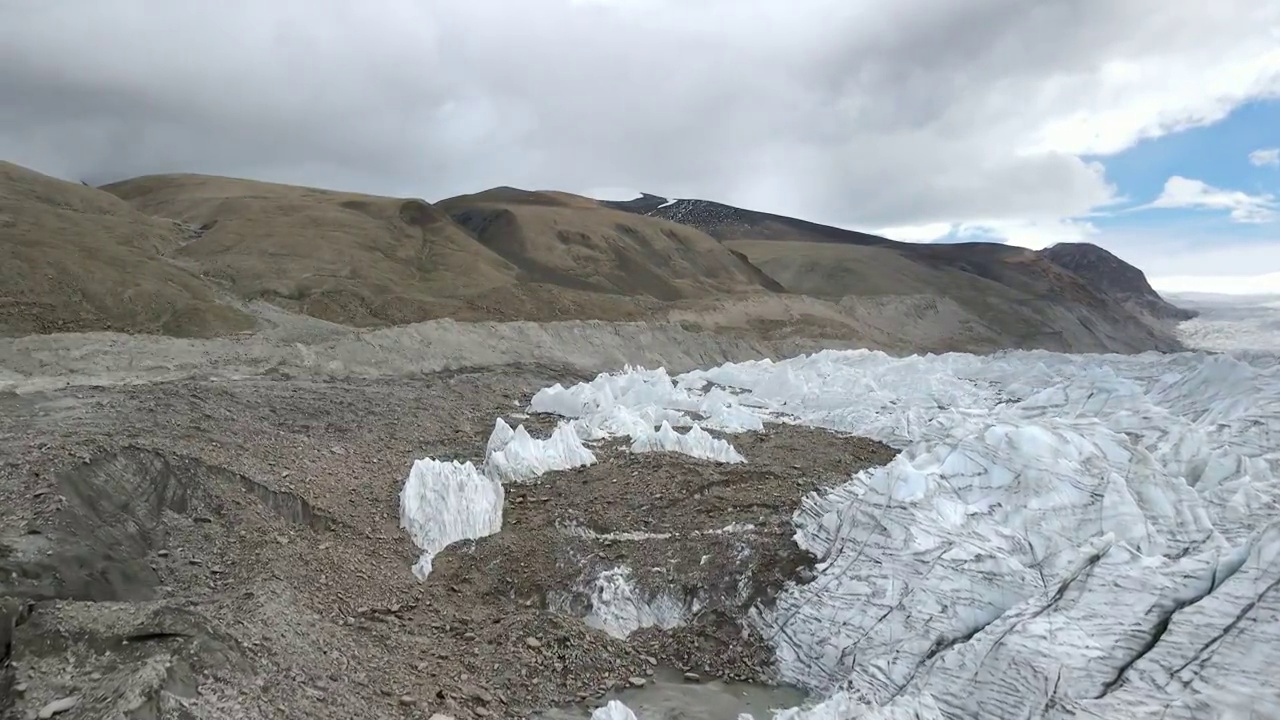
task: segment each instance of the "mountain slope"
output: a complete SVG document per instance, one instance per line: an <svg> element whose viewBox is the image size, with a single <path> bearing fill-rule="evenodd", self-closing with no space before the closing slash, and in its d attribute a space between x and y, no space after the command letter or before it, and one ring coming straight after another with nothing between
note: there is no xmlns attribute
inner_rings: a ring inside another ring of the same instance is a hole
<svg viewBox="0 0 1280 720"><path fill-rule="evenodd" d="M208 284L167 258L180 247L188 232L180 224L147 216L117 198L99 190L59 180L9 163L0 162L0 335L99 330L204 337L251 329L255 322L250 316L220 303Z"/></svg>
<svg viewBox="0 0 1280 720"><path fill-rule="evenodd" d="M509 188L497 189L440 201L437 205L489 249L520 269L522 280L594 292L645 296L665 301L766 290L782 290L776 282L710 236L691 227L662 219L644 217L613 209L586 198L560 193L532 192Z"/></svg>
<svg viewBox="0 0 1280 720"><path fill-rule="evenodd" d="M660 218L697 228L718 239L800 240L814 242L837 242L876 246L895 244L891 240L871 234L823 225L795 218L744 209L705 200L670 200L652 195L645 194L635 200L601 202L605 206L651 217Z"/></svg>
<svg viewBox="0 0 1280 720"><path fill-rule="evenodd" d="M1111 252L1090 243L1060 243L1040 251L1039 255L1082 278L1093 287L1131 304L1137 309L1159 320L1183 321L1195 317L1197 313L1176 306L1162 298L1151 286L1142 270L1125 262Z"/></svg>
<svg viewBox="0 0 1280 720"><path fill-rule="evenodd" d="M918 245L714 203L645 197L626 203L603 203L567 193L498 188L435 203L199 175L147 176L91 189L5 164L0 187L0 334L108 330L208 337L262 328L282 337L308 337L342 330L303 315L354 328L399 325L446 317L465 321L590 320L680 323L684 328L782 342L821 339L835 346L865 346L905 353L1039 348L1072 352L1126 352L1179 349L1167 324L1116 292L1137 292L1120 265L1107 271L1129 283L1109 293L1043 254L995 244Z"/></svg>
<svg viewBox="0 0 1280 720"><path fill-rule="evenodd" d="M1127 296L1114 296L1106 284L1098 284L1045 256L1021 248L995 243L914 244L702 200L668 200L647 194L639 199L608 205L652 217L680 218L737 250L790 291L830 299L889 296L933 297L952 301L986 329L991 342L1009 347L1083 351L1175 350L1182 347L1167 328L1136 308Z"/></svg>
<svg viewBox="0 0 1280 720"><path fill-rule="evenodd" d="M145 176L109 185L102 188L149 214L185 221L198 230L174 254L242 298L261 299L328 320L358 326L412 322L439 315L438 302L514 284L515 268L482 246L435 207L421 200L387 198L227 178L193 175Z"/></svg>
<svg viewBox="0 0 1280 720"><path fill-rule="evenodd" d="M1133 352L1180 349L1173 336L1142 321L1121 305L1094 294L1078 279L1045 262L1037 264L1017 255L971 263L972 273L943 262L933 263L903 254L892 247L871 247L832 243L766 241L727 241L794 292L831 299L847 307L880 307L893 298L915 298L954 307L952 325L965 328L963 341L946 348L988 351L1004 348L1041 349L1071 352Z"/></svg>

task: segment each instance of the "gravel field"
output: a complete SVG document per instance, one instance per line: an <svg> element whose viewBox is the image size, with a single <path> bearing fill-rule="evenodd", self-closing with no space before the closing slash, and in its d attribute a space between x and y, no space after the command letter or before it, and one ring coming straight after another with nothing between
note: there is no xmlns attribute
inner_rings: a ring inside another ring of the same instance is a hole
<svg viewBox="0 0 1280 720"><path fill-rule="evenodd" d="M892 457L892 450L871 441L785 425L733 438L748 464L722 466L665 453L638 456L606 444L597 448L601 463L509 488L504 530L496 536L455 544L436 558L433 576L421 583L409 571L417 552L399 526L398 495L411 463L420 457L479 460L496 416L545 436L555 420L520 413L537 388L588 377L569 366L521 365L393 378L306 379L277 376L179 380L0 394L0 505L5 529L0 554L7 617L15 622L10 672L15 718L33 717L57 701L75 702L64 718L334 718L525 717L557 706L570 717L621 692L690 686L728 713L719 681L769 683L772 659L766 643L743 621L746 610L788 580L805 581L812 560L791 543L790 515L804 493ZM630 566L638 588L689 607L688 621L676 629L647 628L624 639L590 626L588 589L600 571Z"/></svg>

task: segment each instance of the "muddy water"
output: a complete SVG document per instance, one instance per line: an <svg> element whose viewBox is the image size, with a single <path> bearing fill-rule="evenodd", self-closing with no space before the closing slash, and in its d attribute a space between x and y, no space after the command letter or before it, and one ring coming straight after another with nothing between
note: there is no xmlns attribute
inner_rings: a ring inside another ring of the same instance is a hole
<svg viewBox="0 0 1280 720"><path fill-rule="evenodd" d="M592 711L613 699L623 702L634 712L639 720L735 720L742 713L750 714L757 720L772 718L773 711L801 705L807 696L797 688L714 681L694 683L684 681L680 672L661 668L644 688L629 688L611 693L600 699L579 705L545 711L533 716L536 720L584 720L590 717Z"/></svg>

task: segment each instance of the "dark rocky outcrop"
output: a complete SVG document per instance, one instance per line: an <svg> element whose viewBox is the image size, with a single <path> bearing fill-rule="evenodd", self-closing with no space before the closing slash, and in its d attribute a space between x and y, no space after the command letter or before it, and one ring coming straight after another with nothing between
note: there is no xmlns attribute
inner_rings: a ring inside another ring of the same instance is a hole
<svg viewBox="0 0 1280 720"><path fill-rule="evenodd" d="M1178 307L1165 300L1151 286L1142 270L1126 262L1104 248L1088 243L1060 243L1040 251L1039 255L1078 276L1096 290L1133 305L1138 309L1159 320L1183 321L1196 317L1196 312Z"/></svg>
<svg viewBox="0 0 1280 720"><path fill-rule="evenodd" d="M712 201L692 199L669 200L653 195L644 194L638 199L620 202L601 202L606 206L625 211L668 220L696 228L720 240L754 239L759 240L803 240L813 242L834 242L873 246L894 245L894 241L872 234L834 227L790 217L740 208Z"/></svg>

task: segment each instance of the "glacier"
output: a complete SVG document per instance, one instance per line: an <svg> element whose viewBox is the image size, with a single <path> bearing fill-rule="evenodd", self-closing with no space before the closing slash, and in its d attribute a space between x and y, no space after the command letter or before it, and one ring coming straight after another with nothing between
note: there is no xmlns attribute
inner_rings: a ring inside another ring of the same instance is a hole
<svg viewBox="0 0 1280 720"><path fill-rule="evenodd" d="M723 422L728 433L770 422L789 422L870 436L902 450L888 466L861 472L839 487L807 497L795 515L796 542L821 558L814 582L789 587L770 610L759 609L754 620L775 648L781 677L826 699L812 707L786 710L775 717L802 720L849 718L1139 718L1276 717L1280 699L1272 670L1280 656L1280 362L1265 353L1087 356L1034 352L896 358L872 351L828 351L786 360L737 363L671 377L661 370L626 369L570 388L552 387L536 395L529 409L572 417L584 436L662 435L673 445L674 427ZM617 610L619 625L633 625L634 608Z"/></svg>
<svg viewBox="0 0 1280 720"><path fill-rule="evenodd" d="M1227 351L1237 354L1249 352L1280 352L1280 294L1248 295L1221 295L1198 293L1181 293L1166 296L1178 306L1196 310L1200 314L1191 320L1180 323L1177 328L1179 339L1189 346L1209 350Z"/></svg>
<svg viewBox="0 0 1280 720"><path fill-rule="evenodd" d="M1280 717L1280 690L1271 669L1280 662L1280 360L1269 352L1071 356L1039 351L894 357L871 351L826 351L784 360L734 363L672 376L665 371L630 367L574 386L545 388L532 398L528 410L563 417L551 439L538 440L498 419L482 467L425 461L415 465L402 496L402 522L425 553L418 574L447 542L499 532L503 485L596 461L589 444L608 438L629 438L631 452L676 451L721 462L751 462L706 428L729 435L789 422L873 437L901 450L889 465L860 472L838 487L808 495L794 515L795 542L820 558L814 581L785 588L772 607L755 609L753 620L775 649L781 680L809 689L820 702L776 714L788 720L1179 718ZM622 569L597 580L589 622L615 635L625 635L640 626L678 624L687 609L639 599Z"/></svg>

